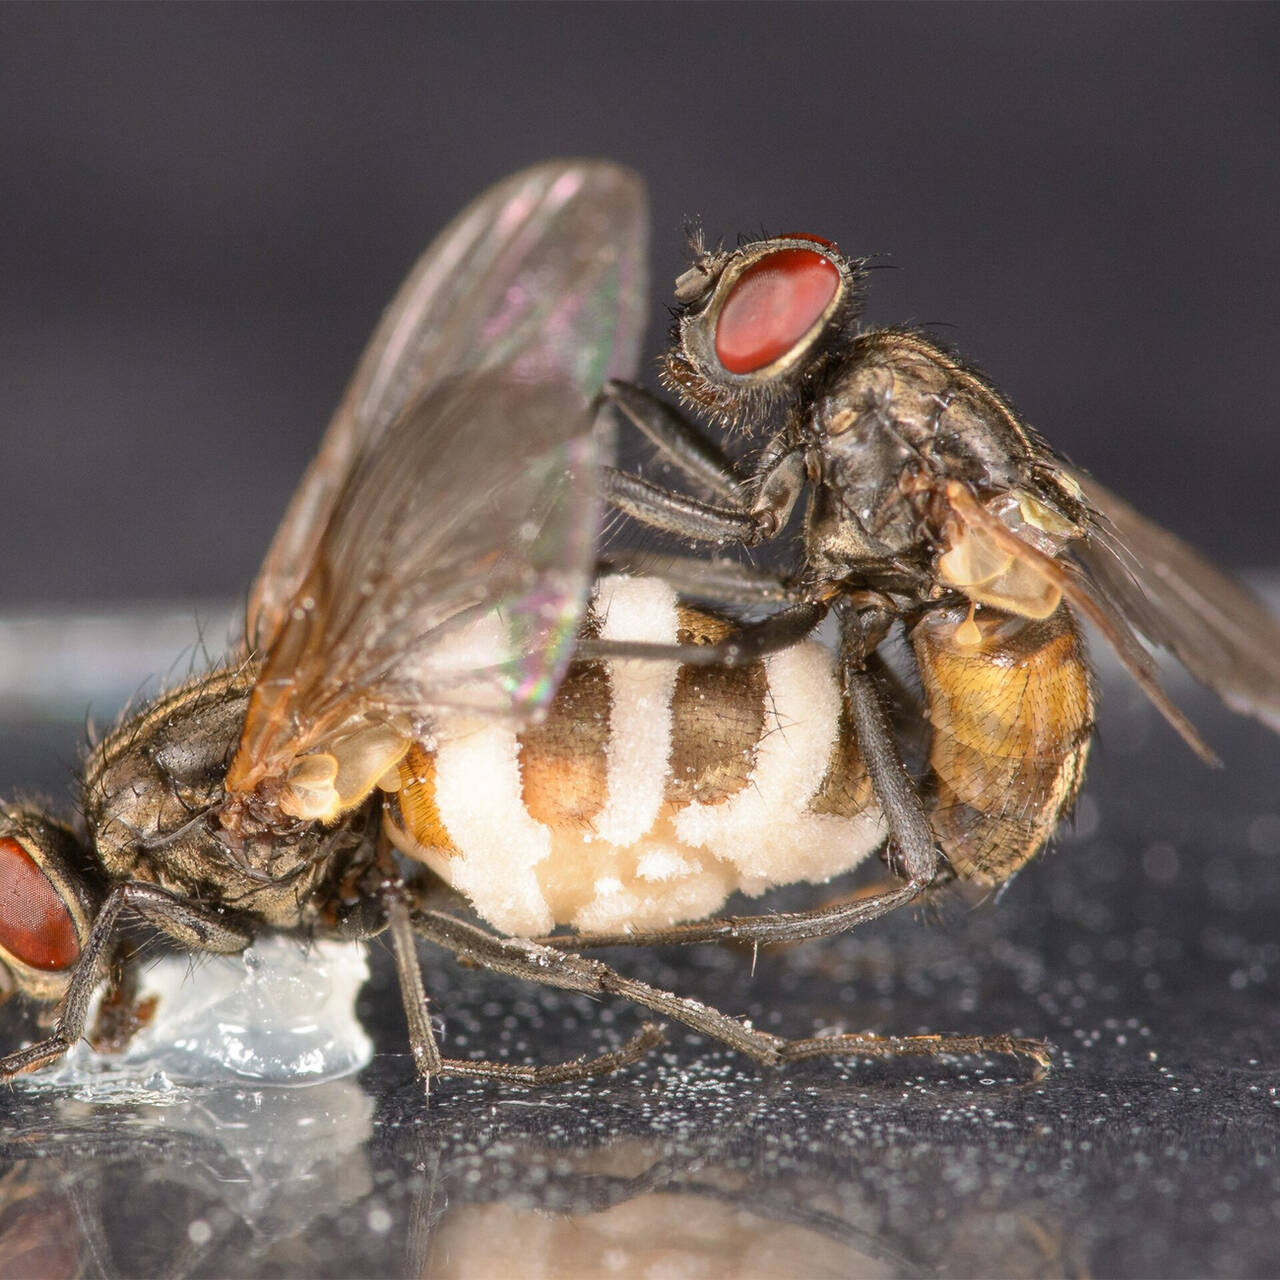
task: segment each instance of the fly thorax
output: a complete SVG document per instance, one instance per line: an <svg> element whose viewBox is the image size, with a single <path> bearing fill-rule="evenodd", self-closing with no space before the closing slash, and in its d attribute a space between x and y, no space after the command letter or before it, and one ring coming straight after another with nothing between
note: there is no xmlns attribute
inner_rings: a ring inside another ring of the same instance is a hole
<svg viewBox="0 0 1280 1280"><path fill-rule="evenodd" d="M912 504L902 490L899 480L915 462L915 456L893 432L884 430L873 417L851 414L831 401L826 408L823 480L812 491L809 521L810 549L839 563L854 564L887 559L899 559L910 554L918 540L918 520Z"/></svg>
<svg viewBox="0 0 1280 1280"><path fill-rule="evenodd" d="M227 671L191 682L160 699L137 716L124 720L94 749L86 766L83 805L88 827L93 833L104 865L112 876L133 875L146 850L166 846L195 825L221 801L227 763L239 737L249 696L249 679Z"/></svg>
<svg viewBox="0 0 1280 1280"><path fill-rule="evenodd" d="M212 896L225 905L253 913L274 924L297 923L299 894L271 895L272 888L300 876L310 881L323 831L290 821L277 831L249 821L233 834L219 821L226 801L223 785L228 763L239 741L250 692L252 673L221 672L192 682L157 701L144 712L121 723L92 753L85 772L84 813L101 861L110 877L146 880L179 893Z"/></svg>

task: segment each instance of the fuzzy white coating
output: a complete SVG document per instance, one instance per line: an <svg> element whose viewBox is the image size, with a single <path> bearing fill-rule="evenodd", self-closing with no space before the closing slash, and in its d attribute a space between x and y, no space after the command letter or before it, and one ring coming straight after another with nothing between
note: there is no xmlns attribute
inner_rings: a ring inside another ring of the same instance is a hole
<svg viewBox="0 0 1280 1280"><path fill-rule="evenodd" d="M570 909L567 895L562 910L566 922L585 932L615 932L630 929L659 928L681 920L698 919L712 914L727 898L732 880L722 865L682 850L664 841L647 839L627 848L609 850L610 874L598 876L590 885L589 893Z"/></svg>
<svg viewBox="0 0 1280 1280"><path fill-rule="evenodd" d="M823 881L852 868L877 846L881 839L878 809L850 818L807 811L825 775L838 735L841 700L830 651L815 641L807 641L770 655L765 661L769 687L764 733L757 748L755 767L745 787L723 804L691 804L675 815L675 831L683 844L705 849L735 866L740 876L735 888L753 895L777 885L801 881Z"/></svg>
<svg viewBox="0 0 1280 1280"><path fill-rule="evenodd" d="M470 732L448 735L437 755L437 811L458 852L415 852L469 898L479 914L496 927L513 935L540 935L559 923L603 933L657 927L713 915L734 891L756 894L780 884L826 880L854 867L884 839L883 818L877 805L852 818L808 812L836 748L842 701L831 652L811 640L767 657L766 721L752 773L743 789L718 804L692 803L673 812L665 802L672 742L672 702L679 664L644 660L610 660L610 736L606 751L606 800L590 830L551 830L531 818L523 804L517 740L510 726L478 723ZM677 595L660 580L610 576L599 583L596 603L602 638L672 644L678 633Z"/></svg>
<svg viewBox="0 0 1280 1280"><path fill-rule="evenodd" d="M555 924L535 870L551 851L551 832L529 815L523 803L517 739L513 727L501 724L489 724L447 737L436 756L436 799L439 816L461 854L447 860L448 878L457 890L467 895L486 919L505 932L523 937L547 932Z"/></svg>
<svg viewBox="0 0 1280 1280"><path fill-rule="evenodd" d="M594 822L596 840L623 848L636 842L653 828L663 805L672 740L672 702L678 671L677 662L628 659L608 663L612 701L607 759L607 803ZM657 577L633 579L611 574L599 583L595 607L602 620L600 639L671 644L676 642L678 623L676 592Z"/></svg>

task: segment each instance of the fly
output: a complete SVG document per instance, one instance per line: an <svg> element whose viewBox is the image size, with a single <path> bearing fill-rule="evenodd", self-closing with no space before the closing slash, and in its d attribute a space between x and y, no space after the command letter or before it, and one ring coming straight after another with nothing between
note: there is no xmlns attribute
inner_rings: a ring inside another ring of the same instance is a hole
<svg viewBox="0 0 1280 1280"><path fill-rule="evenodd" d="M787 235L714 252L695 239L693 263L675 284L678 308L661 376L686 407L749 443L740 461L680 410L633 384L612 383L610 397L687 482L682 491L618 469L605 471L605 492L613 506L647 527L714 550L774 545L790 563L774 576L721 557L615 556L660 571L692 598L768 608L767 617L702 650L590 642L583 651L739 666L802 641L829 614L836 615L842 705L889 832L884 854L897 883L867 898L798 916L688 923L627 936L632 942L675 943L727 938L759 943L826 934L875 918L957 880L1001 886L1043 847L1077 796L1094 729L1095 701L1079 620L1093 622L1155 706L1199 755L1212 763L1213 753L1162 689L1148 645L1165 648L1234 709L1280 727L1280 628L1256 600L1172 534L1159 528L1054 452L980 371L914 329L859 327L866 268L820 236ZM922 695L914 720L927 762L918 776L908 770L892 720L913 700L881 657L881 646L893 630L904 632Z"/></svg>

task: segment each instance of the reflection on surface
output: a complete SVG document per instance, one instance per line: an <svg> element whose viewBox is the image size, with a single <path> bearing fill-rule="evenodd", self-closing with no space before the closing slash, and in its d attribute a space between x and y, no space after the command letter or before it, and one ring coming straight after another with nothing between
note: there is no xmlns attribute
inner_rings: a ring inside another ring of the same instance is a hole
<svg viewBox="0 0 1280 1280"><path fill-rule="evenodd" d="M589 1095L546 1102L470 1088L448 1098L428 1120L406 1061L393 1060L379 1117L367 1092L353 1082L253 1092L207 1088L167 1107L91 1105L44 1095L29 1127L8 1144L0 1234L0 1276L362 1274L450 1278L518 1274L531 1280L600 1275L687 1277L742 1276L878 1277L920 1274L922 1267L884 1238L887 1206L856 1187L777 1158L776 1136L763 1127L798 1102L796 1091L746 1090L726 1073L668 1075L658 1089L673 1105L653 1119L662 1130L678 1118L675 1137L591 1133ZM1019 1261L1015 1274L1057 1274L1061 1257L1028 1257L1017 1238L1024 1225L990 1220L974 1226L975 1243ZM657 1081L623 1090L632 1120Z"/></svg>
<svg viewBox="0 0 1280 1280"><path fill-rule="evenodd" d="M465 1206L444 1218L431 1243L423 1274L443 1280L516 1274L543 1279L611 1275L702 1278L730 1276L748 1279L793 1275L801 1257L805 1276L818 1280L854 1279L893 1276L897 1269L845 1243L809 1229L770 1222L747 1211L688 1194L652 1192L595 1213L548 1215L507 1205Z"/></svg>
<svg viewBox="0 0 1280 1280"><path fill-rule="evenodd" d="M336 1212L360 1202L372 1189L372 1176L364 1153L371 1131L372 1102L352 1080L296 1089L237 1090L229 1087L174 1091L161 1106L92 1104L46 1094L28 1099L28 1118L34 1122L6 1144L5 1207L0 1223L0 1276L225 1274L307 1241L308 1229L321 1212Z"/></svg>

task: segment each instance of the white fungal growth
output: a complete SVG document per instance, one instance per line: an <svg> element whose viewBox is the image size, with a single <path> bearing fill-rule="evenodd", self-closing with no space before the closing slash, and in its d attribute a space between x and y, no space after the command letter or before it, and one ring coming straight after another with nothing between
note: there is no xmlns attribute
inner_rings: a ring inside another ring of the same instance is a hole
<svg viewBox="0 0 1280 1280"><path fill-rule="evenodd" d="M675 662L629 659L609 662L612 702L610 739L607 756L608 802L594 824L597 840L625 848L652 830L663 804L672 740L672 702L678 670ZM630 579L612 575L601 581L595 606L602 618L600 639L674 644L678 626L676 594L670 586L656 578Z"/></svg>
<svg viewBox="0 0 1280 1280"><path fill-rule="evenodd" d="M436 797L440 818L463 856L445 860L449 879L458 890L471 898L484 917L504 932L528 937L549 931L556 923L534 870L551 852L551 832L529 815L523 803L515 730L504 724L491 724L451 737L440 746L436 760Z"/></svg>
<svg viewBox="0 0 1280 1280"><path fill-rule="evenodd" d="M842 700L831 652L813 640L768 656L764 728L747 785L720 803L693 803L675 810L666 801L672 743L672 704L679 664L652 660L609 661L611 704L604 805L590 828L551 830L531 818L523 802L517 738L510 727L478 722L470 732L449 734L437 756L437 807L456 851L412 851L469 898L480 915L506 933L530 937L567 923L587 932L655 928L715 914L735 890L754 894L785 883L827 880L855 866L883 840L883 819L877 805L854 817L809 812L836 749ZM661 580L608 577L600 582L596 602L603 639L672 644L677 640L677 595Z"/></svg>

